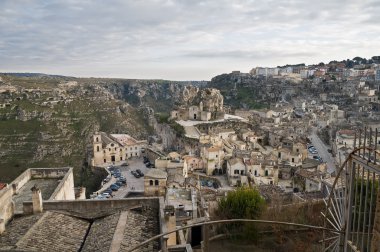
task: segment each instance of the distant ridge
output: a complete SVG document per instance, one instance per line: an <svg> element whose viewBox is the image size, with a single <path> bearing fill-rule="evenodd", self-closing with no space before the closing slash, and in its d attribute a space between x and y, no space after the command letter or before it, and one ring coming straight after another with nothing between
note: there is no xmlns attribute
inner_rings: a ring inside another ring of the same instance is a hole
<svg viewBox="0 0 380 252"><path fill-rule="evenodd" d="M68 78L73 78L72 76L54 75L50 74L38 73L22 73L4 72L0 72L0 74L12 76L19 77L46 77L61 78L65 78L70 77Z"/></svg>

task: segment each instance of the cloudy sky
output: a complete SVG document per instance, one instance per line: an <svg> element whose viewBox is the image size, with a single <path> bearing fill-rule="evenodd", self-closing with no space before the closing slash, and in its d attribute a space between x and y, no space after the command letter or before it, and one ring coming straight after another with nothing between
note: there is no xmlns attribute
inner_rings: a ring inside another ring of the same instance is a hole
<svg viewBox="0 0 380 252"><path fill-rule="evenodd" d="M357 56L368 57L380 54L380 1L354 0L289 0L285 1L267 0L220 0L208 1L186 0L26 0L0 0L0 72L39 72L77 76L140 78L157 78L177 80L208 80L216 75L234 70L245 72L256 66L274 66L286 64L327 62L334 59L341 60Z"/></svg>

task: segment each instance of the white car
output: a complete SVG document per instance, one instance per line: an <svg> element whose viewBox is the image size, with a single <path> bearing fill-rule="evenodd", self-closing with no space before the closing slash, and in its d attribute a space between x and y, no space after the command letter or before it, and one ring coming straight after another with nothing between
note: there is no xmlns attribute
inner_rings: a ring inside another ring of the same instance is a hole
<svg viewBox="0 0 380 252"><path fill-rule="evenodd" d="M105 197L105 198L109 198L112 196L108 193L102 193L101 195Z"/></svg>

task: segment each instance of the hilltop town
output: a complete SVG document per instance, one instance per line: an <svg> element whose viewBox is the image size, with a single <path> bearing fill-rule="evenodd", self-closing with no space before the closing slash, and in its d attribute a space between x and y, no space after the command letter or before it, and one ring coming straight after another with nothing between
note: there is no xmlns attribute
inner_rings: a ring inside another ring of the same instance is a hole
<svg viewBox="0 0 380 252"><path fill-rule="evenodd" d="M179 227L219 219L218 204L229 192L244 188L255 188L268 206L267 218L278 221L305 222L316 226L323 221L318 212L334 188L338 172L363 138L366 145L374 146L374 154L378 149L377 135L380 128L380 56L375 56L368 60L356 56L353 60L335 61L308 66L301 64L271 68L258 66L247 73L235 71L217 76L207 83L177 83L173 82L101 79L84 79L69 77L20 77L9 74L0 74L0 125L1 151L0 174L8 174L9 167L14 166L18 172L0 183L0 249L49 251L47 245L56 239L41 228L48 225L71 239L68 250L91 251L96 250L127 251L153 236ZM194 227L172 233L144 247L145 251L190 251L198 249L206 252L209 246L208 237L220 235L218 229ZM317 249L321 248L318 239L302 241L301 236L291 251L301 251L308 242ZM362 155L376 166L376 155L369 152ZM379 230L379 215L374 218L374 230ZM375 249L378 237L374 234L372 244ZM21 231L17 223L27 223ZM101 237L105 243L96 242L97 237ZM34 243L32 236L39 237L38 242ZM64 222L68 229L58 227Z"/></svg>

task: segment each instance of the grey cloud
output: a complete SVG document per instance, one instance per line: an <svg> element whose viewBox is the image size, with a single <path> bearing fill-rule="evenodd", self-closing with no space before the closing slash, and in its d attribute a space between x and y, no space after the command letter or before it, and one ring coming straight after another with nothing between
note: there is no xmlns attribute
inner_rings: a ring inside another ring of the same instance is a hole
<svg viewBox="0 0 380 252"><path fill-rule="evenodd" d="M152 77L155 67L172 75L172 68L191 69L205 68L214 63L213 59L238 62L242 63L230 67L262 64L278 65L279 60L307 59L311 62L323 60L328 61L333 57L348 58L347 52L354 51L367 58L377 48L374 40L379 38L379 1L335 0L308 1L300 0L283 1L265 0L252 1L248 0L213 0L208 1L164 0L137 1L133 0L88 1L84 0L64 0L50 1L36 0L24 1L2 0L0 4L2 11L0 18L0 68L15 71L28 66L39 67L40 71L49 70L57 73L70 71L76 66L87 69L82 74L90 74L92 70L97 77L101 73L105 75L120 74L125 67L125 77L143 72ZM212 69L207 77L204 71L194 71L192 79L212 77L217 69ZM360 41L369 41L364 49ZM115 66L121 66L117 73ZM229 68L226 64L223 69Z"/></svg>

